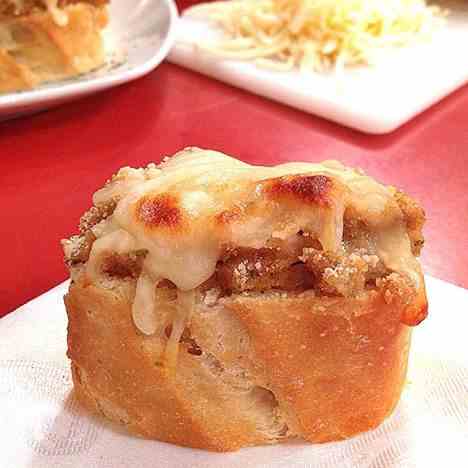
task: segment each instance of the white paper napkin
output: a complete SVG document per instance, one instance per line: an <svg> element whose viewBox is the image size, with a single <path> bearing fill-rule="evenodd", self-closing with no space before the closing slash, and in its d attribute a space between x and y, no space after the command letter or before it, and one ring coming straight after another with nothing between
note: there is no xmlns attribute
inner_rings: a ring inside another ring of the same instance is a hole
<svg viewBox="0 0 468 468"><path fill-rule="evenodd" d="M291 442L279 445L244 449L234 453L220 454L179 447L154 441L143 440L126 434L121 428L89 415L79 408L73 394L68 361L66 357L66 316L62 300L68 284L64 283L0 320L0 468L132 467L145 468L185 467L196 468L302 467L307 468L438 468L468 468L468 291L432 278L427 278L430 307L430 318L415 330L407 385L400 403L394 414L376 430L344 442L315 445L299 442Z"/></svg>

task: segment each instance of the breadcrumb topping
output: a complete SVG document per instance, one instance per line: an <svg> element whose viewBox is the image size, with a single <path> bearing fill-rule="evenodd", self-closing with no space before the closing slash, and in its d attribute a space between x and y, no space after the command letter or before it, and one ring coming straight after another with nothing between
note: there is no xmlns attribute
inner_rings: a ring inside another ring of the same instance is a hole
<svg viewBox="0 0 468 468"><path fill-rule="evenodd" d="M345 215L342 248L336 252L324 251L315 236L309 232L301 230L295 234L274 232L264 248L251 248L226 246L218 262L213 276L199 287L206 305L214 305L220 297L232 294L241 294L252 291L276 291L286 295L290 291L300 292L313 290L316 294L331 296L354 297L370 289L385 288L385 301L405 300L405 296L411 296L409 289L411 285L401 274L393 273L387 269L376 253L366 223L350 210ZM137 169L126 167L119 170L94 197L95 204L81 218L79 228L80 234L62 242L67 264L72 267L86 263L95 240L106 227L119 199L137 184L157 177L162 169L150 163L147 167ZM393 196L401 211L411 243L413 254L418 256L424 242L422 228L425 218L423 209L406 194L393 189ZM123 255L112 253L102 261L102 274L118 278L137 278L146 252L141 251Z"/></svg>

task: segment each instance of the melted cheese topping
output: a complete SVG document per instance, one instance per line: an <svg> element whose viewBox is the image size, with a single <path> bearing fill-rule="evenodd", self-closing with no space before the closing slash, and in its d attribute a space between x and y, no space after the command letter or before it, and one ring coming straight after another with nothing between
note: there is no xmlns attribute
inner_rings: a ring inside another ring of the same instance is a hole
<svg viewBox="0 0 468 468"><path fill-rule="evenodd" d="M161 171L153 164L144 169L140 168L138 169L127 167L121 168L116 175L112 178L111 182L101 189L96 192L93 197L93 201L95 205L104 204L113 199L120 199L126 195L135 187L139 184L148 180L157 177Z"/></svg>
<svg viewBox="0 0 468 468"><path fill-rule="evenodd" d="M147 259L148 269L153 276L170 279L181 291L195 288L209 278L213 273L223 245L230 243L240 246L258 248L263 247L270 237L285 237L303 229L315 234L326 250L337 250L341 245L343 226L343 214L345 206L344 193L337 192L327 207L298 202L293 213L290 205L264 201L264 188L254 184L271 179L294 174L327 175L348 187L347 197L352 198L354 203L365 216L381 213L391 197L390 191L366 176L334 162L319 164L295 163L270 167L252 166L217 152L189 148L162 165L160 174L154 179L134 185L118 204L113 217L116 224L133 236L140 247L148 251ZM148 196L154 200L167 194L176 200L175 210L181 218L178 226L149 226L137 218L138 204ZM225 211L234 209L245 210L250 204L251 212L238 222L234 221L225 227L216 223L216 216Z"/></svg>
<svg viewBox="0 0 468 468"><path fill-rule="evenodd" d="M370 244L388 268L406 274L418 284L418 267L413 255L400 210L393 197L392 189L383 186L361 172L347 168L335 161L328 161L321 164L301 163L282 164L274 167L252 166L218 152L189 148L179 153L148 174L140 171L128 169L95 195L95 203L108 203L113 199L117 204L114 214L104 222L108 226L96 228L95 233L99 238L94 242L87 268L91 276L98 274L100 257L106 252L126 253L143 249L147 251L142 274L138 280L132 312L135 325L145 334L155 333L157 306L154 302L154 289L161 278L169 279L178 287L178 302L176 315L166 349L165 360L169 368L175 366L178 344L194 304L193 290L213 275L223 248L227 245L258 248L263 247L268 240L276 237L286 239L301 230L307 231L320 241L324 250L337 251L342 248L343 222L344 211L350 207L359 219L365 220L370 232Z"/></svg>
<svg viewBox="0 0 468 468"><path fill-rule="evenodd" d="M419 290L421 286L421 279L419 273L419 266L417 260L412 254L410 241L403 225L400 224L386 230L381 230L376 233L377 243L376 241L377 254L388 269L394 271L405 274L413 283L416 290Z"/></svg>
<svg viewBox="0 0 468 468"><path fill-rule="evenodd" d="M179 349L179 342L184 330L187 326L194 309L195 301L195 291L189 291L187 292L178 290L176 314L172 323L172 330L166 346L164 357L164 365L170 370L174 370L176 366Z"/></svg>

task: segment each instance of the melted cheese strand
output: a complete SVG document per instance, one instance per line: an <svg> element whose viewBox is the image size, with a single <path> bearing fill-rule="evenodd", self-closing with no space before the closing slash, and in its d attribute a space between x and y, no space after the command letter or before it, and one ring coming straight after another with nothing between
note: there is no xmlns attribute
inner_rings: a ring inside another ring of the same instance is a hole
<svg viewBox="0 0 468 468"><path fill-rule="evenodd" d="M140 275L137 282L135 296L132 306L132 316L135 326L143 333L147 335L151 335L155 333L157 328L155 295L155 289L157 282L154 281L143 271Z"/></svg>
<svg viewBox="0 0 468 468"><path fill-rule="evenodd" d="M169 372L173 372L176 367L180 341L182 335L189 322L195 303L195 291L180 291L179 289L177 300L176 313L173 321L171 334L167 342L164 357L164 364Z"/></svg>

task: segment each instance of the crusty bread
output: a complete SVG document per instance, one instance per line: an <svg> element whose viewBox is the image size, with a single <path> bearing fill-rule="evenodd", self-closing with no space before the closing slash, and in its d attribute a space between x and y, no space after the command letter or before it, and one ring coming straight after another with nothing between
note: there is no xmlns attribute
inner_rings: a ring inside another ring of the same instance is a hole
<svg viewBox="0 0 468 468"><path fill-rule="evenodd" d="M228 279L232 257L221 256L213 276L194 290L194 303L190 315L183 323L183 333L177 335L178 352L175 360L167 359L167 353L177 322L179 289L170 281L165 280L156 284L154 301L156 309L150 329L135 317L136 287L144 271L141 255L122 255L122 243L112 244L98 274L89 265L97 258L92 252L95 237L103 238L102 227L110 219L122 193L132 184L159 177L158 171L153 166L143 173L122 172L107 188L107 204L100 203L82 218L81 236L65 242L66 259L71 269L72 283L65 299L69 320L68 343L76 394L86 406L142 436L187 446L219 451L232 451L248 445L269 444L292 438L301 438L315 443L344 439L376 427L392 412L404 387L412 325L419 323L428 312L422 274L417 263L412 263L410 276L386 269L375 256L365 254L360 233L365 224L348 222L344 235L347 244L360 247L344 254L344 260L311 247L301 249L303 255L290 261L290 268L302 265L301 275L310 276L309 281L283 281L285 272L271 267L287 261L281 255L272 264L263 249L235 251L235 257L244 255L243 268L250 270L249 258L263 271L268 271L268 280L256 281L251 271L246 281L235 283ZM401 223L407 224L413 252L419 251L422 242L421 229L424 214L421 209L399 192L391 191L389 197L400 202ZM337 283L337 277L352 279L354 287L347 289ZM363 265L364 283L356 281L358 265ZM286 249L281 243L270 250L278 255ZM238 278L240 270L237 264L231 274ZM323 273L321 262L329 261ZM303 185L303 175L295 179ZM390 226L387 212L384 222Z"/></svg>
<svg viewBox="0 0 468 468"><path fill-rule="evenodd" d="M199 304L191 321L191 333L203 354L190 354L190 344L182 342L176 375L170 375L156 360L165 347L161 337L147 337L137 332L131 318L132 285L110 289L85 285L77 280L65 299L69 316L69 356L73 364L73 378L77 395L87 406L143 436L182 445L220 451L234 450L247 445L272 443L285 438L300 437L313 442L339 440L376 427L390 414L398 400L404 384L411 330L400 322L398 307L385 303L383 291L362 301L341 299L324 301L309 294L283 296L278 294L241 296L222 300L214 306Z"/></svg>
<svg viewBox="0 0 468 468"><path fill-rule="evenodd" d="M30 89L45 81L55 81L88 72L102 65L105 60L105 52L101 32L108 22L107 7L101 2L94 3L90 2L73 2L62 7L59 11L67 21L63 25L55 19L51 12L43 9L33 8L27 12L17 15L0 15L0 93Z"/></svg>

